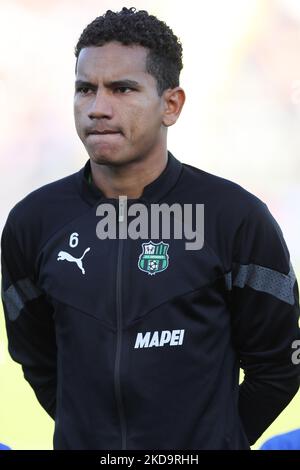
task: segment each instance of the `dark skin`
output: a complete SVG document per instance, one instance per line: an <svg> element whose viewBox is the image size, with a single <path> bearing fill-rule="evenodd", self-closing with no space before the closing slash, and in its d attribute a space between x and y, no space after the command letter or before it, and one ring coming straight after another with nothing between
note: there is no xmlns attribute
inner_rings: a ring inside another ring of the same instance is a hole
<svg viewBox="0 0 300 470"><path fill-rule="evenodd" d="M147 49L139 45L126 46L114 41L99 47L87 47L80 51L77 64L74 103L74 113L76 130L90 157L92 176L94 182L108 198L116 198L120 195L125 195L129 198L137 198L141 196L144 187L158 177L165 168L167 161L167 129L177 121L185 101L185 93L181 87L165 90L160 97L157 91L156 79L146 71Z"/></svg>

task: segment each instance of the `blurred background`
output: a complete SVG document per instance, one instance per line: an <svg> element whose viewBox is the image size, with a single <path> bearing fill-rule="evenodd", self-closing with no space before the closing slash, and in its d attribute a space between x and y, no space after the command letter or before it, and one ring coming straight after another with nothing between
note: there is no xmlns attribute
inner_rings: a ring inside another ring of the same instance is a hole
<svg viewBox="0 0 300 470"><path fill-rule="evenodd" d="M187 100L179 121L169 131L169 150L180 160L236 182L265 201L282 228L298 279L300 270L300 0L295 0L192 0L163 0L126 1L110 0L0 0L0 147L0 229L2 229L9 211L13 205L31 191L49 182L79 170L88 158L84 148L76 134L73 117L74 69L75 65L74 48L81 33L85 26L108 9L119 10L124 6L147 10L166 22L183 43L184 61L181 83L187 93ZM23 378L20 366L12 362L8 355L2 311L0 311L0 440L15 449L52 449L53 422L38 404L32 391ZM252 448L258 448L269 436L300 427L299 394Z"/></svg>

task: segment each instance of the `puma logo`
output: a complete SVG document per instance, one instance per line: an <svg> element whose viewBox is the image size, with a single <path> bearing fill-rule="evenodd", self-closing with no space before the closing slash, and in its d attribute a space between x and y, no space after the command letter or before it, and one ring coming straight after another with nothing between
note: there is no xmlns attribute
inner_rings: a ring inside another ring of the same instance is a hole
<svg viewBox="0 0 300 470"><path fill-rule="evenodd" d="M90 247L88 247L84 252L81 258L76 258L74 257L70 254L64 251L60 251L58 254L57 261L61 260L65 260L69 262L75 262L80 270L81 270L84 275L85 273L85 271L82 264L82 260L87 252L90 251Z"/></svg>

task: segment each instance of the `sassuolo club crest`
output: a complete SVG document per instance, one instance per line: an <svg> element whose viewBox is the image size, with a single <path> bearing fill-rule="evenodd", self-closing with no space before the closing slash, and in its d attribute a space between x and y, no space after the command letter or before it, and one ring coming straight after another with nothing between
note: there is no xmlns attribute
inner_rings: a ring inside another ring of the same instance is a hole
<svg viewBox="0 0 300 470"><path fill-rule="evenodd" d="M153 275L163 271L168 268L169 262L169 257L167 253L169 246L169 244L163 242L157 243L153 243L151 240L150 242L141 244L143 250L139 257L138 264L139 269L149 274L149 275Z"/></svg>

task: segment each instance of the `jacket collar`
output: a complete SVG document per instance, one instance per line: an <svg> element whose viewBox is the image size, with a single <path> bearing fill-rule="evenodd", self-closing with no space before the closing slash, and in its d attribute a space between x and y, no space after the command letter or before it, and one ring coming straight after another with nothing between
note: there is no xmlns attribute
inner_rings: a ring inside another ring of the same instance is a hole
<svg viewBox="0 0 300 470"><path fill-rule="evenodd" d="M144 187L143 192L140 198L136 199L137 202L153 203L158 202L166 196L170 192L177 182L181 173L183 167L181 162L178 160L168 151L168 160L165 168L161 174L153 181ZM89 183L89 176L91 172L90 160L88 160L83 168L77 173L79 180L80 188L80 192L83 199L90 204L93 205L98 202L103 202L108 200L100 189L93 183Z"/></svg>

